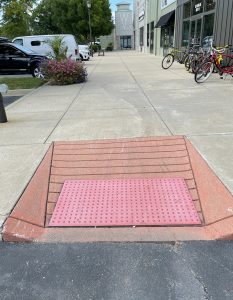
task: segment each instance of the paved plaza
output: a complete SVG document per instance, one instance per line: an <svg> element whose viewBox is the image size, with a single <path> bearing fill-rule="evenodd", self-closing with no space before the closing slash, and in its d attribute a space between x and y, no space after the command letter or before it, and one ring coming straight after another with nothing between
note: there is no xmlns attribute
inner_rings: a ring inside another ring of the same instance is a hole
<svg viewBox="0 0 233 300"><path fill-rule="evenodd" d="M88 82L81 84L61 87L55 86L44 86L30 93L7 107L6 111L9 123L0 124L0 155L1 167L0 178L1 182L0 191L0 226L6 220L48 149L52 141L69 141L130 138L161 136L186 136L228 189L233 194L233 108L232 103L233 81L230 76L222 80L216 75L204 84L198 85L194 82L193 75L186 72L182 65L176 64L169 70L161 70L161 58L146 54L137 53L133 51L107 53L104 57L94 57L91 61L86 63L88 74ZM233 214L233 202L228 208L228 213Z"/></svg>

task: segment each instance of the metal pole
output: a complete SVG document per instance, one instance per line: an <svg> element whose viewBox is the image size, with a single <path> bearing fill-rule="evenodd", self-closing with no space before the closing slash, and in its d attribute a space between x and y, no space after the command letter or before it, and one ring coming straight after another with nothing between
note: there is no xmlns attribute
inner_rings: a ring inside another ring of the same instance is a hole
<svg viewBox="0 0 233 300"><path fill-rule="evenodd" d="M3 98L1 92L0 93L0 123L6 123L7 121L7 119L4 106L3 103Z"/></svg>
<svg viewBox="0 0 233 300"><path fill-rule="evenodd" d="M89 22L90 38L91 50L91 54L93 58L93 54L92 41L92 36L91 21L90 12L90 8L88 8L88 12Z"/></svg>

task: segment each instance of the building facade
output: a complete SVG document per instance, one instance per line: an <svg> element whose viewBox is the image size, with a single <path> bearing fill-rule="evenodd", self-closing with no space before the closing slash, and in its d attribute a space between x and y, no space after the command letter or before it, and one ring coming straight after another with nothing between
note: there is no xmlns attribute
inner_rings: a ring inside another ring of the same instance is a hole
<svg viewBox="0 0 233 300"><path fill-rule="evenodd" d="M174 42L174 32L175 18L176 0L134 0L134 21L135 43L135 48L139 51L150 53L157 55L162 55L167 47Z"/></svg>
<svg viewBox="0 0 233 300"><path fill-rule="evenodd" d="M135 49L141 52L147 52L147 46L148 48L147 41L147 33L148 31L146 25L147 27L147 0L137 0L139 1L134 1L134 27L135 45Z"/></svg>
<svg viewBox="0 0 233 300"><path fill-rule="evenodd" d="M164 55L171 44L178 48L186 47L192 42L202 42L204 38L212 36L215 44L221 46L228 44L233 44L233 0L134 0L134 20L135 44L137 50L158 55Z"/></svg>
<svg viewBox="0 0 233 300"><path fill-rule="evenodd" d="M176 23L176 46L179 47L186 46L193 40L197 42L202 42L204 38L209 36L213 36L214 44L221 46L233 43L233 0L178 0L176 12L177 16Z"/></svg>
<svg viewBox="0 0 233 300"><path fill-rule="evenodd" d="M130 11L130 3L125 2L121 2L116 5L117 6L117 10L115 13L115 25L116 45L116 49L130 49L134 48L134 39L133 18L133 13L131 9Z"/></svg>

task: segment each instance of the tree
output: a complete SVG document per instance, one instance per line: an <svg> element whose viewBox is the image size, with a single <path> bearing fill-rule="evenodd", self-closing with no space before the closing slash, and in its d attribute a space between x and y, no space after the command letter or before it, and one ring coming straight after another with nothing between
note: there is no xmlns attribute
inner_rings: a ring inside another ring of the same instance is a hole
<svg viewBox="0 0 233 300"><path fill-rule="evenodd" d="M2 24L1 32L8 37L11 38L22 35L28 35L31 33L30 22L31 15L33 7L35 0L5 0L1 2L2 16L2 20L1 24Z"/></svg>
<svg viewBox="0 0 233 300"><path fill-rule="evenodd" d="M54 11L55 7L53 6L54 0L42 0L38 6L34 9L31 20L31 26L33 29L33 33L36 34L52 34L61 33L59 26L54 18Z"/></svg>
<svg viewBox="0 0 233 300"><path fill-rule="evenodd" d="M66 34L68 33L73 34L79 38L83 38L87 39L89 35L88 10L86 0L42 0L41 2L34 11L33 16L33 21L32 26L36 34L44 34L57 33ZM110 34L113 28L113 24L111 18L111 12L109 2L109 0L92 0L91 12L91 24L93 36L97 37L101 35L105 35Z"/></svg>

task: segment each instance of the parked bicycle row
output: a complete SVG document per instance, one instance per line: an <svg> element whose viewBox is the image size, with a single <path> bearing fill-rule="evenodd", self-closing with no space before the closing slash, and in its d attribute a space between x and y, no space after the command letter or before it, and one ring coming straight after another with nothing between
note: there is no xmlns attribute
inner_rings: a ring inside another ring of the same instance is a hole
<svg viewBox="0 0 233 300"><path fill-rule="evenodd" d="M226 75L231 75L233 78L233 50L232 45L227 45L220 47L213 46L212 41L210 45L207 50L207 48L202 47L198 44L193 44L188 48L184 50L174 49L176 48L172 47L170 53L165 56L162 61L162 65L163 69L168 69L172 66L175 61L181 64L184 64L186 70L194 74L194 78L197 83L202 83L206 81L210 77L212 73L218 73L221 79Z"/></svg>

